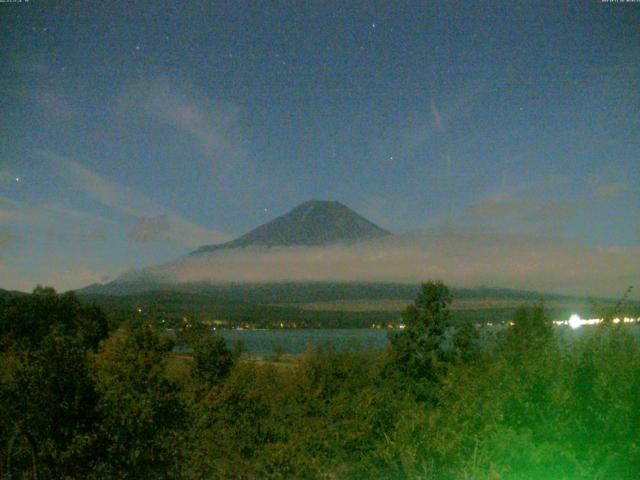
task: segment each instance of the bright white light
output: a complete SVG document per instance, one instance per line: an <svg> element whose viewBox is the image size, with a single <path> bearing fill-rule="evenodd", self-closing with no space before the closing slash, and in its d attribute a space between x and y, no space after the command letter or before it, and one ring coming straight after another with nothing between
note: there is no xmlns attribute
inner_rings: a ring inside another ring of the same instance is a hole
<svg viewBox="0 0 640 480"><path fill-rule="evenodd" d="M569 324L572 329L576 329L580 327L582 325L582 321L579 315L575 314L572 314L569 319Z"/></svg>

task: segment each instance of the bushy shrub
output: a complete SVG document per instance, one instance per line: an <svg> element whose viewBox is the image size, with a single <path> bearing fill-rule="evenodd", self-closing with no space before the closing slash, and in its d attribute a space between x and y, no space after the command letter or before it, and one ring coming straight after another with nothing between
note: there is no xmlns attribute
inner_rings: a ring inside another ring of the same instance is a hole
<svg viewBox="0 0 640 480"><path fill-rule="evenodd" d="M421 479L634 479L640 477L640 344L628 325L606 323L573 340L552 326L541 303L517 312L511 324L495 335L481 336L471 324L457 325L449 320L449 292L443 284L429 283L405 313L406 331L394 337L387 351L338 351L329 345L313 348L287 364L261 364L249 357L234 355L222 339L204 331L192 337L195 347L193 357L172 355L173 342L146 324L122 328L96 346L96 339L103 337L99 311L84 310L74 298L43 289L19 301L11 300L0 305L2 325L23 320L35 330L12 326L0 332L4 343L0 355L0 458L6 458L6 445L16 428L27 430L38 445L41 473L54 478L246 478L287 479L303 478L350 479L386 478ZM16 449L16 468L27 467L29 445L22 441ZM180 363L167 374L167 362L171 359Z"/></svg>
<svg viewBox="0 0 640 480"><path fill-rule="evenodd" d="M93 370L97 391L99 395L98 410L99 417L98 434L106 455L97 472L98 476L114 478L164 478L177 475L182 449L180 441L181 433L186 427L186 412L180 400L178 386L165 375L166 356L172 345L162 340L151 326L142 326L134 329L122 328L103 343L99 352L93 356Z"/></svg>

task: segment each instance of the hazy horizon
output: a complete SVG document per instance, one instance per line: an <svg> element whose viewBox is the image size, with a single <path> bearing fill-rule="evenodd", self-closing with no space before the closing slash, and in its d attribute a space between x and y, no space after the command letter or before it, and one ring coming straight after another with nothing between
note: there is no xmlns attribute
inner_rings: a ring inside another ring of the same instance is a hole
<svg viewBox="0 0 640 480"><path fill-rule="evenodd" d="M557 5L477 3L406 4L402 9L381 1L347 7L336 3L251 7L234 2L181 4L163 1L119 4L95 2L55 4L38 1L0 4L0 80L2 88L0 151L0 288L28 290L41 283L64 290L112 280L125 272L169 262L202 245L228 241L310 199L338 200L378 225L402 236L426 230L429 241L387 246L388 252L363 250L370 260L369 273L357 249L327 248L332 272L310 260L311 252L251 258L266 265L278 259L281 277L349 278L340 266L353 265L357 277L429 279L433 274L456 284L476 279L490 283L618 295L640 275L640 158L640 9L623 4L570 2L561 10ZM250 278L244 269L226 276ZM210 277L205 264L198 275Z"/></svg>

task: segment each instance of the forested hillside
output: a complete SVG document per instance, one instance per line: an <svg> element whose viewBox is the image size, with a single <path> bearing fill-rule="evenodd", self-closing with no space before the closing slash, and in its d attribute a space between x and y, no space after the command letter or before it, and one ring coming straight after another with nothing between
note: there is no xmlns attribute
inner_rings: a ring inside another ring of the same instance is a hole
<svg viewBox="0 0 640 480"><path fill-rule="evenodd" d="M58 295L51 289L38 288L31 294L0 299L0 469L19 478L37 467L40 478L177 478L264 478L549 479L637 478L640 473L640 346L631 326L611 323L615 311L607 310L604 322L570 343L561 340L540 303L517 311L510 326L491 336L470 322L459 322L451 317L452 297L446 285L427 282L401 315L406 329L393 335L386 351L339 351L329 345L312 350L284 365L256 360L226 346L221 338L204 331L181 337L193 345L193 356L172 354L174 342L154 325L132 316L113 329L100 307L81 304L73 294Z"/></svg>
<svg viewBox="0 0 640 480"><path fill-rule="evenodd" d="M165 326L179 322L185 317L196 321L215 322L224 328L243 327L263 328L284 326L288 328L368 328L372 325L401 324L401 310L420 292L420 285L384 283L367 283L294 282L258 284L219 284L185 285L181 289L148 291L123 295L90 293L86 290L79 291L78 298L84 304L96 302L116 323L132 315ZM595 317L604 309L611 309L617 301L610 299L593 299L515 290L479 287L467 289L451 289L452 295L456 300L452 305L452 315L455 320L479 323L502 323L510 321L518 308L544 298L548 315L555 320L567 320L572 313L578 312L585 318ZM620 313L636 317L640 315L640 301L624 303Z"/></svg>

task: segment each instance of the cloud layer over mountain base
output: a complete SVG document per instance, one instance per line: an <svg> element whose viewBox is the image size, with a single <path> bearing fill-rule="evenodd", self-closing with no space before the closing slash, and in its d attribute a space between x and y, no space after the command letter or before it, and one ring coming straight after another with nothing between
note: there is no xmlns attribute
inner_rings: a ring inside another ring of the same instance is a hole
<svg viewBox="0 0 640 480"><path fill-rule="evenodd" d="M452 285L466 287L481 285L516 288L553 293L602 296L618 296L640 279L640 246L616 247L597 247L581 245L564 240L556 240L515 235L503 235L457 232L394 237L350 246L339 245L308 248L301 247L221 250L215 253L183 257L175 262L144 270L144 274L159 281L175 283L204 282L224 283L230 282L329 281L345 282L358 281L416 283L430 279L440 279ZM637 291L633 296L639 298Z"/></svg>

